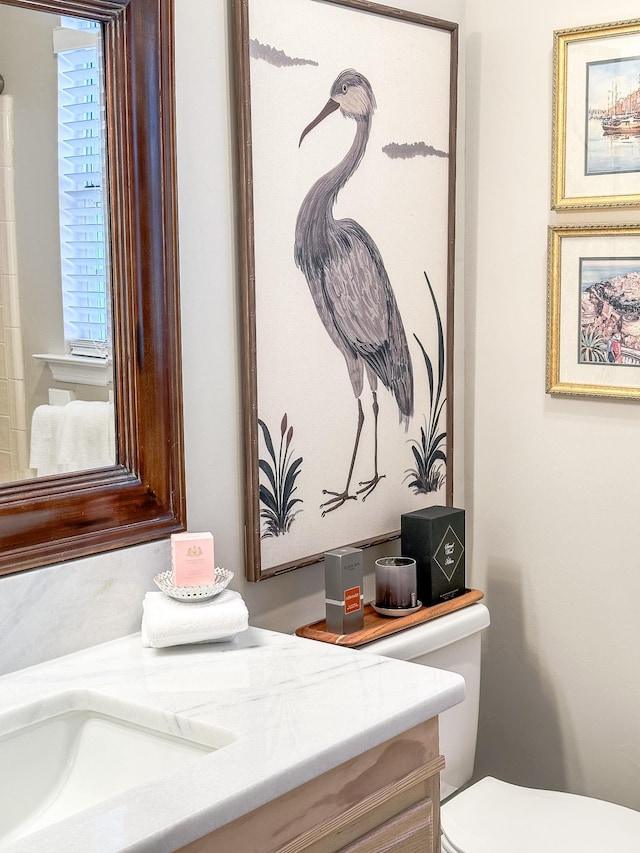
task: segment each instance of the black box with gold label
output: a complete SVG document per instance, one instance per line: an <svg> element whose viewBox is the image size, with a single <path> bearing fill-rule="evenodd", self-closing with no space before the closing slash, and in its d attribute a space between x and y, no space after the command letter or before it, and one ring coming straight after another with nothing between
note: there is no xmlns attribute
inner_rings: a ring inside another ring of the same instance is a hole
<svg viewBox="0 0 640 853"><path fill-rule="evenodd" d="M433 606L465 592L465 510L441 506L433 506L424 509L401 514L401 555L416 559L418 599L426 606Z"/></svg>

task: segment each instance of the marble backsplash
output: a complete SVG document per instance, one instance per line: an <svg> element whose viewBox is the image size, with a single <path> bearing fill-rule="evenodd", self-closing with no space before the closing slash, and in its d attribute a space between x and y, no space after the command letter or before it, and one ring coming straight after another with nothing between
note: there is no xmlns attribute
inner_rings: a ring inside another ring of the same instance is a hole
<svg viewBox="0 0 640 853"><path fill-rule="evenodd" d="M168 569L170 564L170 545L167 539L0 578L0 675L138 631L141 623L143 599L146 591L155 589L153 578L156 573Z"/></svg>

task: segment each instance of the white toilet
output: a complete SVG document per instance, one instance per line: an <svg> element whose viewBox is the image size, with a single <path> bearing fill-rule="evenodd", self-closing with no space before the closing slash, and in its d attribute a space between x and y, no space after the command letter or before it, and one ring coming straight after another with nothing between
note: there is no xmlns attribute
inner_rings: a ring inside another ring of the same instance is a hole
<svg viewBox="0 0 640 853"><path fill-rule="evenodd" d="M608 850L618 853L640 853L640 812L599 800L570 794L524 788L486 777L455 796L451 796L472 777L477 734L480 678L481 631L489 625L489 611L483 604L477 603L453 613L368 644L361 650L456 672L466 679L466 699L440 716L440 749L445 758L446 766L441 777L441 797L442 853L597 853Z"/></svg>

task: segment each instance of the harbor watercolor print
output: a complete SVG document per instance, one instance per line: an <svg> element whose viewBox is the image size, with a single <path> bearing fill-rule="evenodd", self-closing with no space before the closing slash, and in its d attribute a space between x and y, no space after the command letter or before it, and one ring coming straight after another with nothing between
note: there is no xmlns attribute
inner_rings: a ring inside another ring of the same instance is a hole
<svg viewBox="0 0 640 853"><path fill-rule="evenodd" d="M587 63L587 90L585 175L609 174L640 171L640 58L635 57Z"/></svg>

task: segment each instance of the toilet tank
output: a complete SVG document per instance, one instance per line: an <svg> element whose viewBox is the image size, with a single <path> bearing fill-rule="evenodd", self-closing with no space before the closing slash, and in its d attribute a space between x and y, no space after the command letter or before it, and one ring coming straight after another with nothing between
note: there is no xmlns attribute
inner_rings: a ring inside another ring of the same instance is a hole
<svg viewBox="0 0 640 853"><path fill-rule="evenodd" d="M465 701L440 714L440 750L445 758L446 766L441 775L441 796L443 800L471 779L474 764L478 722L481 651L481 631L490 624L489 612L485 605L476 603L462 609L362 646L363 651L460 673L465 678Z"/></svg>

